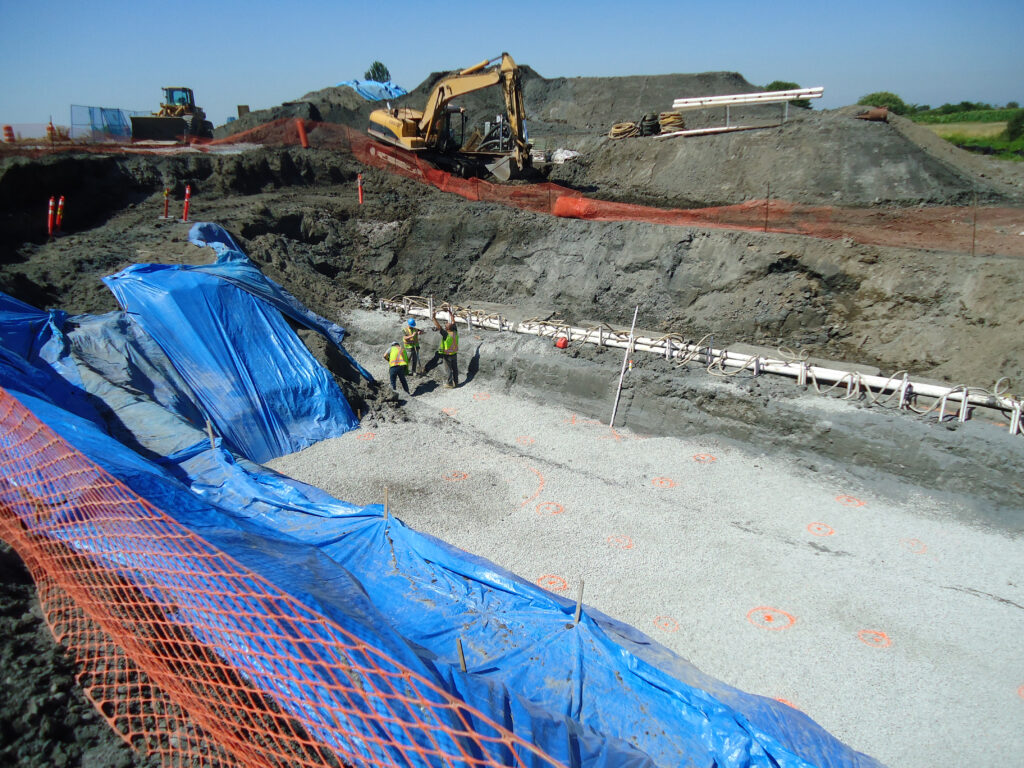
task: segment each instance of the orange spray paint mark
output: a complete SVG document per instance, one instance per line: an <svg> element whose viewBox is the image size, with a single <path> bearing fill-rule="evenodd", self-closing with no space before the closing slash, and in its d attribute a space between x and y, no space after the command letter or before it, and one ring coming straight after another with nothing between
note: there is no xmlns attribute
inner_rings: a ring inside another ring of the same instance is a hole
<svg viewBox="0 0 1024 768"><path fill-rule="evenodd" d="M679 624L673 617L661 615L656 617L653 622L656 628L664 632L671 633L677 632L679 629Z"/></svg>
<svg viewBox="0 0 1024 768"><path fill-rule="evenodd" d="M807 527L808 532L815 536L824 537L834 535L835 531L831 526L820 522L812 522Z"/></svg>
<svg viewBox="0 0 1024 768"><path fill-rule="evenodd" d="M891 646L891 640L886 633L880 631L863 629L858 632L858 639L867 645L880 648L885 648Z"/></svg>
<svg viewBox="0 0 1024 768"><path fill-rule="evenodd" d="M839 495L834 499L839 503L845 506L852 507L860 507L865 505L865 502L850 495Z"/></svg>
<svg viewBox="0 0 1024 768"><path fill-rule="evenodd" d="M537 505L536 510L537 514L543 514L552 515L561 514L565 511L563 506L554 502L542 502Z"/></svg>
<svg viewBox="0 0 1024 768"><path fill-rule="evenodd" d="M563 591L567 589L568 585L566 581L563 577L551 574L545 574L535 581L538 585L550 591Z"/></svg>
<svg viewBox="0 0 1024 768"><path fill-rule="evenodd" d="M775 631L787 629L796 623L796 618L790 614L777 608L763 606L752 609L747 613L746 617L749 622L755 626L764 629Z"/></svg>

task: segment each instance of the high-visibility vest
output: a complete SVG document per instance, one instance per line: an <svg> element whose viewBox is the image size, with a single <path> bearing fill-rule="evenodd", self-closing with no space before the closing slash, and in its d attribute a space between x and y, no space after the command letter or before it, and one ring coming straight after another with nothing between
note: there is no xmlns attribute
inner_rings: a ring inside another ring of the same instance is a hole
<svg viewBox="0 0 1024 768"><path fill-rule="evenodd" d="M419 331L415 329L409 329L403 336L403 343L406 348L413 348L419 346Z"/></svg>
<svg viewBox="0 0 1024 768"><path fill-rule="evenodd" d="M456 329L455 331L449 331L442 339L439 346L438 351L440 354L449 355L455 355L458 351L458 333Z"/></svg>
<svg viewBox="0 0 1024 768"><path fill-rule="evenodd" d="M389 365L392 367L400 365L407 365L407 359L404 350L400 345L393 345L389 351Z"/></svg>

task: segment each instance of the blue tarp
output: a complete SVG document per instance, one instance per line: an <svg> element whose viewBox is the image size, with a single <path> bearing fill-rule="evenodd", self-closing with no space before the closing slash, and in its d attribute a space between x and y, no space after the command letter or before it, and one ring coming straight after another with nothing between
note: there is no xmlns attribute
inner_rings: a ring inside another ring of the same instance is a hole
<svg viewBox="0 0 1024 768"><path fill-rule="evenodd" d="M243 362L279 355L283 343L263 310L256 312L237 293L207 286L207 278L234 287L198 268L127 271L141 282L131 290L145 316L115 314L98 318L66 318L9 300L0 302L0 382L80 450L162 510L311 607L570 766L826 767L879 765L840 743L803 714L772 700L744 693L709 677L636 630L588 608L577 625L571 621L575 604L383 515L380 506L356 507L210 445L184 406L202 377L172 374L182 353L185 366L222 364L212 351L196 352L159 339L171 330L197 343L200 335L232 329L236 303L244 307L244 323L266 322L259 333L242 332L246 350L227 356L225 378L242 377ZM248 649L229 658L245 675L290 707L289 699L247 659L251 654L274 649ZM229 415L260 428L267 420L243 410L261 404L242 397ZM196 620L205 607L186 602L178 619L202 636ZM241 251L214 229L205 239L234 254ZM462 639L471 673L460 672L455 638ZM157 344L144 342L146 324L157 329ZM295 425L316 432L317 420L304 418ZM124 355L131 377L118 372L117 356ZM111 440L112 422L129 434ZM171 301L180 278L189 289ZM157 436L159 430L181 430L174 436ZM154 589L175 589L156 578ZM61 407L76 402L77 416ZM104 419L106 410L116 410L117 419ZM258 391L262 378L245 383Z"/></svg>
<svg viewBox="0 0 1024 768"><path fill-rule="evenodd" d="M354 80L339 82L338 86L349 86L365 99L371 101L379 101L404 95L408 92L390 80L382 82L367 80Z"/></svg>
<svg viewBox="0 0 1024 768"><path fill-rule="evenodd" d="M201 266L134 265L104 280L125 310L163 350L231 449L258 463L284 455L357 427L358 421L331 375L319 365L282 317L279 308L308 325L313 324L339 344L345 332L302 308L295 299L265 278L221 228L197 226L196 239L203 233L219 253L215 265Z"/></svg>

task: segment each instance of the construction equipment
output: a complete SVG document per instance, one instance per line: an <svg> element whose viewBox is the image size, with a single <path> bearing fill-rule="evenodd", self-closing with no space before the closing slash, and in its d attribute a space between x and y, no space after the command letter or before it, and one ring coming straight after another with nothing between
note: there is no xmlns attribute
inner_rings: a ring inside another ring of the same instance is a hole
<svg viewBox="0 0 1024 768"><path fill-rule="evenodd" d="M531 167L531 159L526 131L520 71L508 53L443 77L434 87L423 110L404 107L373 110L370 115L369 134L380 141L420 154L439 167L467 178L484 175L488 171L501 181L527 176ZM482 132L476 131L466 139L466 110L451 103L458 96L501 84L507 115L499 117ZM452 115L461 116L458 125L453 125Z"/></svg>
<svg viewBox="0 0 1024 768"><path fill-rule="evenodd" d="M192 89L185 87L164 87L164 101L161 105L159 112L144 116L131 116L132 132L132 140L176 140L184 137L213 138L213 124L206 120L206 115L201 107L196 106Z"/></svg>

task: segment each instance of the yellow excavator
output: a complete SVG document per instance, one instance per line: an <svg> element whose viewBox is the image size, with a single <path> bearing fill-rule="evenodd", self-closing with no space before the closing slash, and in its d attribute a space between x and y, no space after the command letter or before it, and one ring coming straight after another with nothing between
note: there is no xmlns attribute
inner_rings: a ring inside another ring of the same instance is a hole
<svg viewBox="0 0 1024 768"><path fill-rule="evenodd" d="M473 66L443 77L434 87L423 110L405 107L378 109L371 112L368 133L376 139L423 155L437 166L465 177L482 176L488 171L501 181L527 176L531 166L530 148L526 130L520 71L509 54L504 53L499 57L483 61ZM507 116L500 116L482 132L476 130L468 139L465 135L466 110L451 103L456 97L497 85L502 87ZM453 125L453 116L462 117L459 125Z"/></svg>

